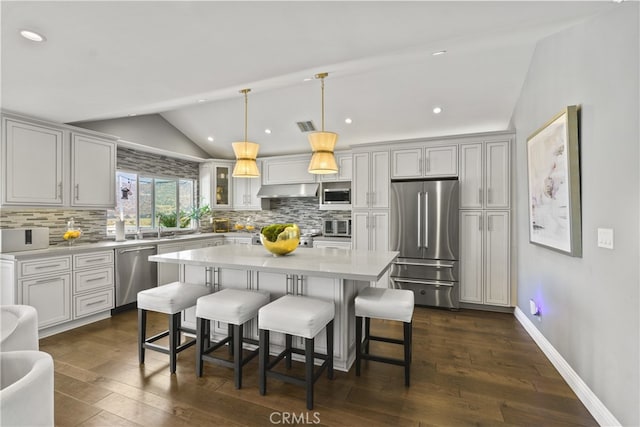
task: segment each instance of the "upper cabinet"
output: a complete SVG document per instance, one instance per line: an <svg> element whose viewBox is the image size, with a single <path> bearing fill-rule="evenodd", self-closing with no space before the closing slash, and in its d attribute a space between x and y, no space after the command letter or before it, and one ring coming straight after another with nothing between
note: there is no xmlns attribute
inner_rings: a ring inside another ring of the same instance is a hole
<svg viewBox="0 0 640 427"><path fill-rule="evenodd" d="M71 206L114 207L116 203L115 197L116 147L114 142L80 134L72 133L71 146L71 187L72 193Z"/></svg>
<svg viewBox="0 0 640 427"><path fill-rule="evenodd" d="M389 170L389 151L372 151L370 152L355 152L353 155L353 177L351 197L352 201L352 206L354 209L363 208L389 208L389 189L390 185Z"/></svg>
<svg viewBox="0 0 640 427"><path fill-rule="evenodd" d="M2 191L2 204L33 205L63 206L63 181L64 131L58 128L38 125L12 119L3 118L2 151L2 164L4 172Z"/></svg>
<svg viewBox="0 0 640 427"><path fill-rule="evenodd" d="M261 178L232 178L233 188L232 187L233 199L233 208L236 210L261 210L262 206L261 199L256 196L261 186ZM259 171L262 169L262 163L259 159L257 163Z"/></svg>
<svg viewBox="0 0 640 427"><path fill-rule="evenodd" d="M345 153L336 152L335 155L336 162L338 166L338 172L333 174L324 174L318 175L321 182L325 182L338 181L352 181L352 156L351 152Z"/></svg>
<svg viewBox="0 0 640 427"><path fill-rule="evenodd" d="M262 185L312 183L316 182L316 175L309 173L308 168L311 154L303 154L305 155L282 156L262 159Z"/></svg>
<svg viewBox="0 0 640 427"><path fill-rule="evenodd" d="M2 156L3 183L2 188L2 205L40 206L109 207L115 206L116 138L90 133L75 133L70 127L11 115L3 115Z"/></svg>
<svg viewBox="0 0 640 427"><path fill-rule="evenodd" d="M234 165L234 161L220 160L200 164L200 193L201 205L208 204L213 209L232 209L233 196L232 175Z"/></svg>
<svg viewBox="0 0 640 427"><path fill-rule="evenodd" d="M464 144L460 144L460 209L508 209L510 205L510 139Z"/></svg>
<svg viewBox="0 0 640 427"><path fill-rule="evenodd" d="M443 146L423 146L411 148L397 149L391 151L391 179L443 177L454 177L458 175L458 149L457 145L447 145Z"/></svg>

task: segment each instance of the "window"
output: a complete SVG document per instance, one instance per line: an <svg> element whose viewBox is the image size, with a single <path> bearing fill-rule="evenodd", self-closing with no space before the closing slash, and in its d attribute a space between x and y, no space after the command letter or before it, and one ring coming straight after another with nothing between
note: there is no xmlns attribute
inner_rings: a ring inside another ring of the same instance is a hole
<svg viewBox="0 0 640 427"><path fill-rule="evenodd" d="M192 227L190 214L195 207L195 180L175 178L158 177L122 171L117 171L116 176L117 200L116 208L107 211L107 234L115 234L115 219L122 217L125 222L125 232L134 233L137 229L146 230L153 230L160 226L164 228L188 229Z"/></svg>

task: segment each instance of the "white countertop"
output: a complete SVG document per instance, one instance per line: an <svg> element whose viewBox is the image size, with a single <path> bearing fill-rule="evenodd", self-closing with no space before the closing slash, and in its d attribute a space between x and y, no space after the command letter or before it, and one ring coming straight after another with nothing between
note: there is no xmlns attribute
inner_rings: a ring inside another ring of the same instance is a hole
<svg viewBox="0 0 640 427"><path fill-rule="evenodd" d="M302 248L284 256L274 256L261 246L234 245L230 246L225 245L150 256L149 261L210 267L216 267L277 273L367 281L377 281L382 277L400 252L376 251L363 251L357 250L347 251L330 248Z"/></svg>
<svg viewBox="0 0 640 427"><path fill-rule="evenodd" d="M62 245L52 246L46 249L31 250L16 252L0 253L0 259L9 260L16 260L26 258L48 256L60 256L69 255L105 249L114 249L124 247L166 244L195 240L211 238L222 238L227 235L232 236L239 236L242 234L235 232L228 233L198 233L179 235L172 237L166 237L158 239L150 237L140 240L128 240L117 242L113 239L95 243L88 243L76 242L71 246L66 246ZM251 237L250 233L244 233L242 236Z"/></svg>

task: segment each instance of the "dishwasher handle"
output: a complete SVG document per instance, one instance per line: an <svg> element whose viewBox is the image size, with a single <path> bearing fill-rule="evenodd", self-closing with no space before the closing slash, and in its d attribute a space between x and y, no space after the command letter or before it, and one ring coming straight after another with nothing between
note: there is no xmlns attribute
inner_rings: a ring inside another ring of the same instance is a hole
<svg viewBox="0 0 640 427"><path fill-rule="evenodd" d="M154 246L149 246L145 247L140 247L129 249L124 249L118 250L119 255L120 254L123 254L133 252L137 252L147 250L156 250L156 247Z"/></svg>

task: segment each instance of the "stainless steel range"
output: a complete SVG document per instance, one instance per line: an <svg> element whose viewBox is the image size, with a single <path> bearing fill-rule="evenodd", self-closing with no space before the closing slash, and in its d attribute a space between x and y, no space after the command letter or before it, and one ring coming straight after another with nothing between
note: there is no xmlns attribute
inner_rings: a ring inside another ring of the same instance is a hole
<svg viewBox="0 0 640 427"><path fill-rule="evenodd" d="M299 244L299 248L313 248L313 238L320 235L320 233L312 232L314 233L308 232L310 233L305 233L301 234ZM260 236L259 234L254 234L252 237L252 245L261 245Z"/></svg>

